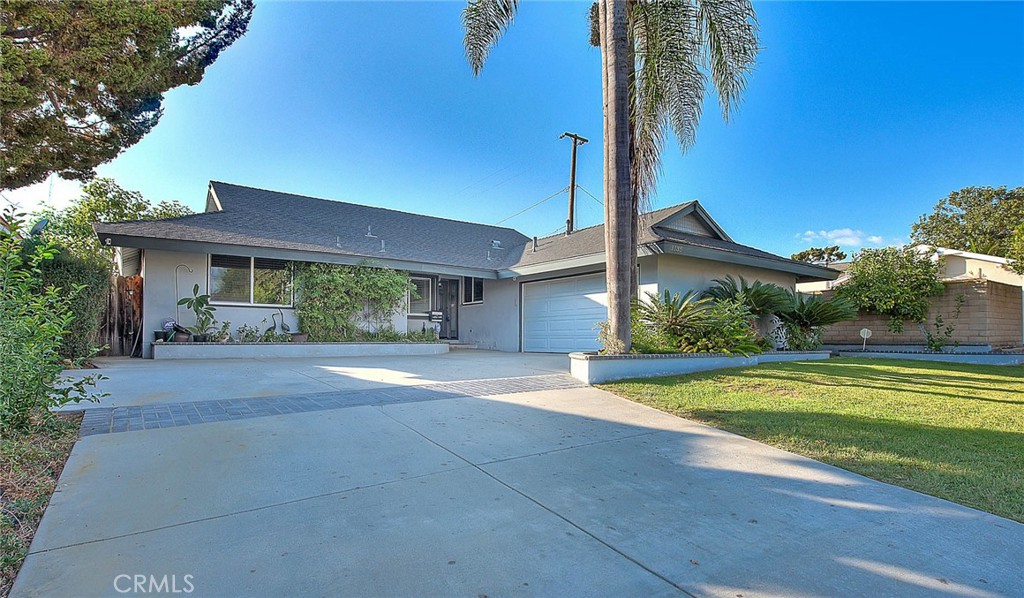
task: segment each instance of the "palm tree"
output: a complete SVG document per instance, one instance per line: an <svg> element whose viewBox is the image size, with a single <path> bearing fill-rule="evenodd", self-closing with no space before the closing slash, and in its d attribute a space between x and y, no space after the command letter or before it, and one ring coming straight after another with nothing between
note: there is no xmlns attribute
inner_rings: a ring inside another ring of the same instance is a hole
<svg viewBox="0 0 1024 598"><path fill-rule="evenodd" d="M638 215L655 189L665 139L669 131L675 133L683 152L693 144L709 79L716 89L723 116L727 121L736 106L758 52L756 18L750 0L601 0L591 12L591 42L601 47L604 108L604 181L607 276L609 300L609 329L627 351L631 345L629 305L635 294ZM466 54L473 72L478 75L489 52L511 24L518 7L518 0L471 0L463 12Z"/></svg>

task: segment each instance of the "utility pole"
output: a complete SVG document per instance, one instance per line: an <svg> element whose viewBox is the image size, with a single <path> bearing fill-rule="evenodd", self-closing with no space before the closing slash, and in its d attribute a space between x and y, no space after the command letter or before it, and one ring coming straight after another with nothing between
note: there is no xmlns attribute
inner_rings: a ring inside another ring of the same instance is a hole
<svg viewBox="0 0 1024 598"><path fill-rule="evenodd" d="M568 217L566 223L566 235L572 234L574 228L575 195L576 187L576 165L577 147L588 142L589 140L579 135L573 133L565 132L558 138L561 139L568 137L572 140L569 196Z"/></svg>

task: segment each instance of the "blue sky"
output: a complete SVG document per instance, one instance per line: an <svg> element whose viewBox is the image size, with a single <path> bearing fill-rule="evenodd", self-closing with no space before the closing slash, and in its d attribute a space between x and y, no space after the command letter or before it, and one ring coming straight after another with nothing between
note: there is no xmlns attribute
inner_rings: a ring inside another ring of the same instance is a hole
<svg viewBox="0 0 1024 598"><path fill-rule="evenodd" d="M178 199L201 210L210 179L487 223L497 222L568 185L569 142L557 137L568 130L592 139L580 149L578 183L600 197L602 186L600 56L587 42L587 2L527 2L477 79L472 76L462 52L459 2L259 2L248 34L224 53L199 86L174 89L166 97L165 114L153 133L98 171L153 200ZM808 246L838 242L848 249L907 241L911 223L948 192L970 185L1024 185L1024 4L1020 3L757 2L763 49L740 110L727 126L710 94L695 147L683 155L675 144L667 146L655 208L698 198L737 241L787 255ZM562 195L505 223L529 235L549 235L565 222L566 198ZM578 198L578 227L600 223L603 208L583 193ZM4 193L27 208L46 197L48 186ZM63 203L74 186L56 183L53 201Z"/></svg>

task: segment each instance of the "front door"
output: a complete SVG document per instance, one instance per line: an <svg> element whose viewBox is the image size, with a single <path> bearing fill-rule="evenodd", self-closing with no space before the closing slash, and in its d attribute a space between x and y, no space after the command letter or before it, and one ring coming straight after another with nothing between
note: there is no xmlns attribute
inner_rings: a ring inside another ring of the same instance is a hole
<svg viewBox="0 0 1024 598"><path fill-rule="evenodd" d="M440 279L438 283L438 305L442 313L442 317L440 333L440 338L445 339L458 339L458 313L460 282L456 279Z"/></svg>

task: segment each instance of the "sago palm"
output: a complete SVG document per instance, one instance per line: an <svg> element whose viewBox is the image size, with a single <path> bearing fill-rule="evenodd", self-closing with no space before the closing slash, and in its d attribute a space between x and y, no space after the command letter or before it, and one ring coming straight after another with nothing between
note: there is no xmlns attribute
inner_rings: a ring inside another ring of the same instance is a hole
<svg viewBox="0 0 1024 598"><path fill-rule="evenodd" d="M784 289L772 283L766 283L756 280L751 285L742 275L737 280L730 275L722 279L714 279L712 287L705 291L704 295L719 301L730 299L736 300L743 304L749 309L751 314L757 316L775 314L790 308L793 302L788 292Z"/></svg>
<svg viewBox="0 0 1024 598"><path fill-rule="evenodd" d="M710 298L702 298L698 292L691 290L682 295L665 290L663 296L648 292L646 301L637 302L636 308L639 320L653 329L662 332L678 337L690 330L701 327L707 320L712 303Z"/></svg>
<svg viewBox="0 0 1024 598"><path fill-rule="evenodd" d="M806 330L828 326L843 321L852 320L856 318L858 311L854 304L843 298L826 299L816 295L806 295L789 292L790 308L777 314L784 323Z"/></svg>

